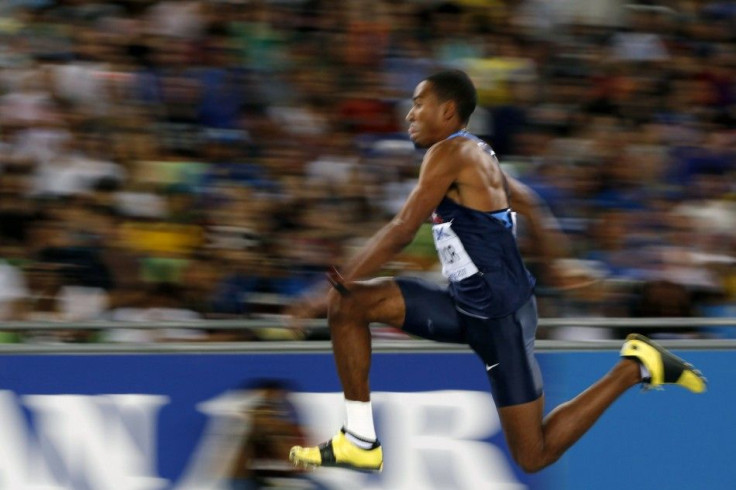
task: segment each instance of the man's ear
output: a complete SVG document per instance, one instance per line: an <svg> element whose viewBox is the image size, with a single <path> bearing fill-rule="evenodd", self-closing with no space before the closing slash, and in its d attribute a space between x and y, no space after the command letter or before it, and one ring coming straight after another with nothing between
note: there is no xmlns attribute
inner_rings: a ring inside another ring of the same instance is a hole
<svg viewBox="0 0 736 490"><path fill-rule="evenodd" d="M452 100L448 100L442 104L442 114L443 120L449 120L453 118L456 114L456 103Z"/></svg>

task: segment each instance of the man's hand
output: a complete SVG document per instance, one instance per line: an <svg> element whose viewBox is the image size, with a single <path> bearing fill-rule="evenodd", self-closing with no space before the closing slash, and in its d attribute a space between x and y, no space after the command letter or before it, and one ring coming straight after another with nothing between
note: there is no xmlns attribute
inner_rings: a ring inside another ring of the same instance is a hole
<svg viewBox="0 0 736 490"><path fill-rule="evenodd" d="M552 262L547 269L547 281L551 287L562 290L574 290L590 286L597 283L603 279L602 271L595 268L591 262L574 259L559 259Z"/></svg>
<svg viewBox="0 0 736 490"><path fill-rule="evenodd" d="M289 326L294 329L303 331L305 327L305 320L317 318L324 318L327 314L328 297L326 292L321 294L310 294L297 300L286 309L286 314L288 317Z"/></svg>
<svg viewBox="0 0 736 490"><path fill-rule="evenodd" d="M335 267L331 267L327 273L326 277L330 287L326 284L322 284L318 286L312 291L295 302L291 306L287 308L286 313L290 317L289 321L290 327L300 330L304 329L305 320L317 318L325 318L327 314L330 295L337 294L345 295L350 294L345 280Z"/></svg>
<svg viewBox="0 0 736 490"><path fill-rule="evenodd" d="M335 267L331 267L327 274L327 278L330 284L339 294L344 296L349 294L350 292L346 285L346 281L340 273Z"/></svg>

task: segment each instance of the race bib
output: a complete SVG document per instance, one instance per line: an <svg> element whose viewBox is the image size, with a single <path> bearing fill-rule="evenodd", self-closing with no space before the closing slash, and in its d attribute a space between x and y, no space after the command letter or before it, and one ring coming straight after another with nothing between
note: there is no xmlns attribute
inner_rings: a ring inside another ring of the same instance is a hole
<svg viewBox="0 0 736 490"><path fill-rule="evenodd" d="M434 241L442 267L442 274L452 282L458 282L477 273L478 269L469 256L459 238L451 227L451 223L434 224L432 228Z"/></svg>

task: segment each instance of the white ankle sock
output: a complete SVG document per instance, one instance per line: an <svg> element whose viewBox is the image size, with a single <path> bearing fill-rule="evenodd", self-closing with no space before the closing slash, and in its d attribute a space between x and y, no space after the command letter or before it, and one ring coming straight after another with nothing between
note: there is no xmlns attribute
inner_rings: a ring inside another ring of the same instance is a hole
<svg viewBox="0 0 736 490"><path fill-rule="evenodd" d="M643 363L640 363L640 367L641 377L642 381L650 381L651 379L651 374L647 368Z"/></svg>
<svg viewBox="0 0 736 490"><path fill-rule="evenodd" d="M353 438L349 438L355 445L370 447L371 443L376 440L376 436L373 419L372 406L370 401L364 402L349 400L345 399L346 420L345 424L345 428L349 435L356 436Z"/></svg>

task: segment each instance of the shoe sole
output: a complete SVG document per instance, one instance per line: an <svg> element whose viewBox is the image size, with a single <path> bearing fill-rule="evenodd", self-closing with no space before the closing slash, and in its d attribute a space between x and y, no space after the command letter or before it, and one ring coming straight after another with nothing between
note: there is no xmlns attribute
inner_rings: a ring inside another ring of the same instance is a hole
<svg viewBox="0 0 736 490"><path fill-rule="evenodd" d="M667 349L645 336L638 334L631 334L626 337L626 342L637 341L646 344L657 351L662 362L663 378L662 382L651 386L658 387L664 384L677 384L695 393L701 393L707 390L707 378L697 369L690 363L672 353ZM667 378L672 375L672 370L677 370L678 374L676 379ZM639 359L634 355L626 355L625 357Z"/></svg>
<svg viewBox="0 0 736 490"><path fill-rule="evenodd" d="M382 462L379 468L365 467L361 467L345 463L341 463L319 464L308 461L301 460L295 453L296 452L292 449L289 455L289 459L295 467L312 471L318 468L339 468L348 469L364 473L377 473L382 472L383 466Z"/></svg>

